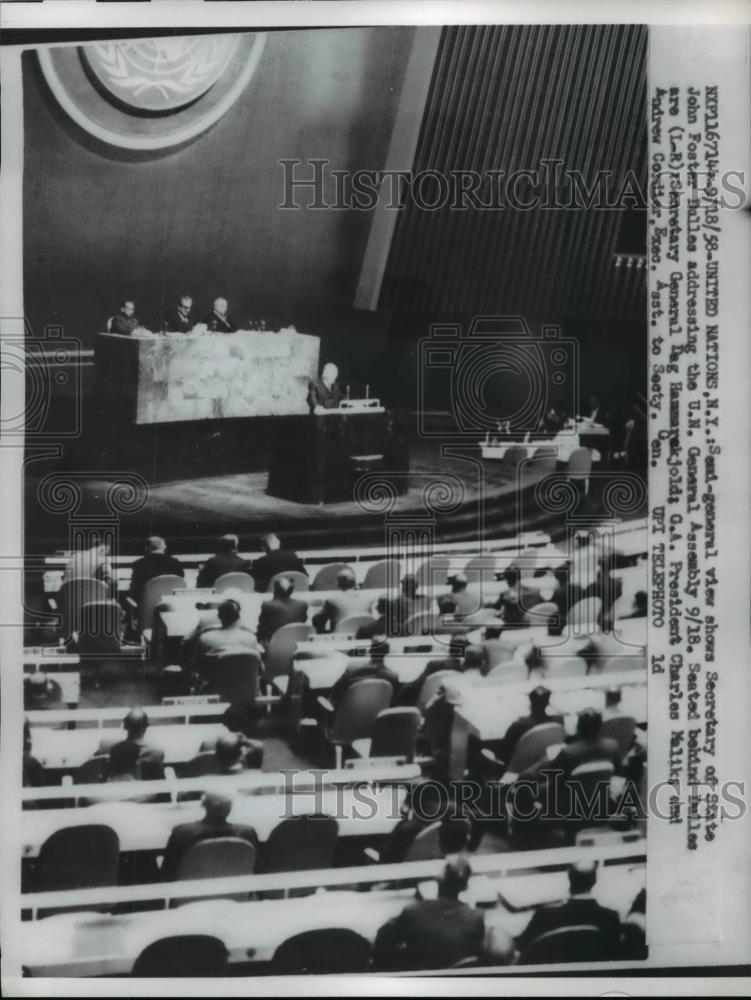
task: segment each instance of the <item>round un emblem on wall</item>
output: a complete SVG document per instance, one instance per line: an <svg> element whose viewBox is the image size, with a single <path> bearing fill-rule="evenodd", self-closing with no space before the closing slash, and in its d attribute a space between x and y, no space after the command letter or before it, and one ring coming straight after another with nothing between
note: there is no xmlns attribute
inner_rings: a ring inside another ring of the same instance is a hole
<svg viewBox="0 0 751 1000"><path fill-rule="evenodd" d="M136 150L161 149L187 141L208 128L227 112L253 76L265 42L264 33L233 34L152 38L96 43L80 47L40 50L39 59L47 83L60 104L77 124L104 142Z"/></svg>

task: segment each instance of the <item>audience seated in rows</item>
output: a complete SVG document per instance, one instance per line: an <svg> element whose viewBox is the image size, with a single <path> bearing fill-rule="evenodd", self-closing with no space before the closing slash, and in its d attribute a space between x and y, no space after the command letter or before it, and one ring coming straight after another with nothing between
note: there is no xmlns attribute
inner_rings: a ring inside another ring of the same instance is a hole
<svg viewBox="0 0 751 1000"><path fill-rule="evenodd" d="M184 578L185 572L179 560L167 553L167 544L164 538L157 536L151 536L146 540L145 555L133 562L128 595L140 606L144 589L147 582L156 577L166 575L177 576Z"/></svg>
<svg viewBox="0 0 751 1000"><path fill-rule="evenodd" d="M276 579L273 588L273 599L264 602L261 606L258 624L258 640L266 646L276 631L285 625L295 623L305 623L307 619L308 606L306 602L297 598L293 597L294 584L287 576Z"/></svg>
<svg viewBox="0 0 751 1000"><path fill-rule="evenodd" d="M164 751L146 743L145 736L149 723L148 716L143 709L138 708L130 710L124 719L123 724L126 734L125 740L116 743L110 748L109 755L110 769L118 767L121 760L131 752L128 747L135 748L137 755L137 760L134 777L141 780L160 780L164 778Z"/></svg>
<svg viewBox="0 0 751 1000"><path fill-rule="evenodd" d="M338 623L345 618L352 615L369 613L373 602L373 597L371 593L357 590L357 584L354 572L350 568L345 568L337 575L337 584L338 594L330 596L324 603L321 610L313 616L312 622L317 632L334 631Z"/></svg>
<svg viewBox="0 0 751 1000"><path fill-rule="evenodd" d="M238 552L239 542L238 536L233 534L227 534L220 537L216 543L214 555L208 559L197 575L197 584L198 588L211 588L220 577L231 572L251 573L251 563L240 556Z"/></svg>
<svg viewBox="0 0 751 1000"><path fill-rule="evenodd" d="M272 578L280 573L299 572L308 575L302 560L293 551L282 548L280 540L275 534L271 533L261 537L261 545L265 553L263 556L253 562L250 573L254 580L256 592L266 592Z"/></svg>
<svg viewBox="0 0 751 1000"><path fill-rule="evenodd" d="M484 916L481 912L460 901L459 897L467 888L471 874L470 864L462 856L447 863L438 885L437 899L418 898L380 928L374 943L374 966L380 970L424 970L450 967L465 959L482 954L485 936Z"/></svg>
<svg viewBox="0 0 751 1000"><path fill-rule="evenodd" d="M228 819L232 808L232 801L230 797L214 792L206 792L203 797L204 819L195 822L179 824L171 832L165 851L161 871L163 880L175 880L178 871L180 860L189 848L204 840L227 837L239 838L247 841L256 849L258 845L257 833L252 826L230 823Z"/></svg>

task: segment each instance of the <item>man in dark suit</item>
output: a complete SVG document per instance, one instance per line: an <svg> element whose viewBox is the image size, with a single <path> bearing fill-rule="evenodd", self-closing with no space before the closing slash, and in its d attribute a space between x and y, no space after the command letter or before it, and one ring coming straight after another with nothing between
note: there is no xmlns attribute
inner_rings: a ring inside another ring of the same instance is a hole
<svg viewBox="0 0 751 1000"><path fill-rule="evenodd" d="M402 636L407 634L407 623L412 616L423 612L427 613L434 609L431 599L418 593L419 589L417 578L413 575L407 574L401 582L401 592L399 596L390 600L387 617L389 635Z"/></svg>
<svg viewBox="0 0 751 1000"><path fill-rule="evenodd" d="M204 322L210 331L221 333L232 333L236 331L237 327L231 318L228 312L228 303L226 298L219 297L214 300L211 312L205 317Z"/></svg>
<svg viewBox="0 0 751 1000"><path fill-rule="evenodd" d="M534 778L544 771L562 773L564 778L568 778L578 766L596 761L611 762L618 773L621 763L616 740L601 736L602 716L599 711L589 708L579 712L576 735L572 741L564 745L552 761L546 756L526 772L523 777Z"/></svg>
<svg viewBox="0 0 751 1000"><path fill-rule="evenodd" d="M374 640L371 646L370 659L362 665L354 664L348 666L332 688L330 694L330 699L335 708L340 704L344 693L352 684L359 680L371 678L383 679L391 683L395 695L398 690L400 681L397 674L385 665L385 658L389 653L389 647L386 642Z"/></svg>
<svg viewBox="0 0 751 1000"><path fill-rule="evenodd" d="M114 334L130 336L136 330L142 327L141 321L135 315L135 306L133 300L125 300L118 311L110 319L108 325L108 332Z"/></svg>
<svg viewBox="0 0 751 1000"><path fill-rule="evenodd" d="M386 616L389 610L389 600L386 595L382 595L377 599L376 606L376 618L371 622L362 626L358 629L356 638L360 640L365 639L383 638L389 635L388 623Z"/></svg>
<svg viewBox="0 0 751 1000"><path fill-rule="evenodd" d="M447 656L428 661L420 676L413 681L403 685L400 695L400 704L407 705L412 705L416 704L422 690L425 680L434 673L445 671L465 672L465 654L470 653L470 666L476 666L478 647L468 647L465 636L452 636L450 643ZM481 658L482 651L478 650ZM470 652L474 648L475 652Z"/></svg>
<svg viewBox="0 0 751 1000"><path fill-rule="evenodd" d="M176 878L180 860L189 848L206 839L232 837L244 839L257 849L258 843L256 832L252 826L229 823L228 818L232 808L232 800L227 796L212 792L206 792L203 799L205 818L197 822L180 824L173 829L166 847L162 867L162 876L164 880L172 880Z"/></svg>
<svg viewBox="0 0 751 1000"><path fill-rule="evenodd" d="M468 581L465 573L454 573L446 579L450 586L450 591L439 598L439 606L459 618L472 614L480 609L479 595L468 591Z"/></svg>
<svg viewBox="0 0 751 1000"><path fill-rule="evenodd" d="M415 970L449 968L463 959L480 955L484 946L485 930L483 914L459 900L459 895L466 890L471 873L470 865L461 856L446 865L438 887L437 899L418 899L406 906L401 913L384 924L377 933L374 945L374 964L378 970Z"/></svg>
<svg viewBox="0 0 751 1000"><path fill-rule="evenodd" d="M129 590L129 595L136 603L140 605L146 583L157 576L168 575L174 575L184 578L185 574L183 567L177 559L167 554L167 545L165 539L158 536L151 536L147 540L145 549L146 555L133 562Z"/></svg>
<svg viewBox="0 0 751 1000"><path fill-rule="evenodd" d="M294 551L282 548L280 539L273 532L261 537L260 542L265 554L253 562L250 572L255 582L255 592L266 592L272 578L279 573L298 572L308 575L302 561Z"/></svg>
<svg viewBox="0 0 751 1000"><path fill-rule="evenodd" d="M275 581L273 591L273 600L265 601L261 606L257 631L257 635L260 642L267 644L274 634L284 625L294 623L306 623L308 607L306 602L293 597L294 585L288 577L281 577Z"/></svg>
<svg viewBox="0 0 751 1000"><path fill-rule="evenodd" d="M126 738L123 742L135 744L138 749L137 777L142 780L162 780L164 776L164 750L148 745L145 740L145 735L149 722L146 712L140 708L131 710L124 719L123 724L126 734ZM110 749L110 759L115 761L116 766L123 752L120 748L120 743L116 743Z"/></svg>
<svg viewBox="0 0 751 1000"><path fill-rule="evenodd" d="M211 588L219 577L230 572L238 572L251 573L251 564L238 554L239 540L237 535L227 534L218 539L215 548L215 554L209 558L200 571L197 578L197 587L202 588Z"/></svg>
<svg viewBox="0 0 751 1000"><path fill-rule="evenodd" d="M165 318L163 326L164 331L172 332L189 333L193 328L195 324L195 320L192 313L192 298L186 294L180 297L176 306Z"/></svg>
<svg viewBox="0 0 751 1000"><path fill-rule="evenodd" d="M522 627L524 614L540 601L539 593L521 583L521 571L519 567L511 565L505 570L503 577L508 587L493 606L500 611L505 627Z"/></svg>
<svg viewBox="0 0 751 1000"><path fill-rule="evenodd" d="M311 414L317 413L325 409L338 408L342 398L342 394L337 382L338 374L338 367L332 363L327 363L324 367L320 378L311 380L309 384L308 395L308 403Z"/></svg>
<svg viewBox="0 0 751 1000"><path fill-rule="evenodd" d="M596 927L601 933L602 960L617 959L621 931L618 913L599 904L591 894L596 882L597 872L595 864L581 862L571 866L569 872L570 898L565 902L536 909L529 923L517 940L517 945L523 957L524 949L543 934L554 930L582 925Z"/></svg>
<svg viewBox="0 0 751 1000"><path fill-rule="evenodd" d="M529 693L530 711L528 715L520 717L510 725L503 739L490 747L498 758L505 763L509 762L522 736L537 726L548 723L563 723L563 715L547 712L551 695L551 691L540 684Z"/></svg>
<svg viewBox="0 0 751 1000"><path fill-rule="evenodd" d="M317 632L324 633L329 625L332 632L339 622L350 615L363 614L369 613L373 602L372 593L356 590L356 579L352 570L348 568L342 570L337 577L338 594L327 599L319 612L315 614L312 620Z"/></svg>

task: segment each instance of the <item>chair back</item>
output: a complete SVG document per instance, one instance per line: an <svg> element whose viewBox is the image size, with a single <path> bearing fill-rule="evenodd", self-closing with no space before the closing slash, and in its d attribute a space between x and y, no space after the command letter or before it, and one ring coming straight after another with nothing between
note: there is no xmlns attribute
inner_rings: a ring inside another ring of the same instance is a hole
<svg viewBox="0 0 751 1000"><path fill-rule="evenodd" d="M74 784L96 784L104 781L108 772L109 758L108 754L96 754L79 766L73 777Z"/></svg>
<svg viewBox="0 0 751 1000"><path fill-rule="evenodd" d="M221 773L221 767L216 755L213 751L204 751L199 753L185 764L183 768L183 773L185 777L193 778L208 775L213 775Z"/></svg>
<svg viewBox="0 0 751 1000"><path fill-rule="evenodd" d="M174 574L164 574L151 579L145 584L139 607L138 622L139 631L153 628L154 613L158 606L163 603L164 599L176 590L185 589L187 584L184 578Z"/></svg>
<svg viewBox="0 0 751 1000"><path fill-rule="evenodd" d="M116 601L108 599L94 601L86 603L81 610L79 637L76 647L80 655L118 655L121 651L122 627L122 610Z"/></svg>
<svg viewBox="0 0 751 1000"><path fill-rule="evenodd" d="M110 596L109 591L105 583L92 577L79 577L64 581L61 585L56 597L59 612L61 616L61 629L64 637L69 638L73 632L80 633L82 609L86 604L102 600L107 601Z"/></svg>
<svg viewBox="0 0 751 1000"><path fill-rule="evenodd" d="M427 612L423 611L411 616L405 624L405 634L408 636L416 636L421 635L428 636L432 636L441 631L441 616L432 612Z"/></svg>
<svg viewBox="0 0 751 1000"><path fill-rule="evenodd" d="M371 944L355 931L345 928L331 928L308 931L297 935L284 942L275 952L272 965L273 973L282 975L363 973L369 971L371 955Z"/></svg>
<svg viewBox="0 0 751 1000"><path fill-rule="evenodd" d="M527 965L550 964L568 962L584 962L595 961L601 957L603 949L602 935L599 929L590 925L573 925L546 932L531 942L518 958L518 965Z"/></svg>
<svg viewBox="0 0 751 1000"><path fill-rule="evenodd" d="M391 559L379 560L368 568L363 583L363 589L374 589L389 590L398 588L402 573L401 562Z"/></svg>
<svg viewBox="0 0 751 1000"><path fill-rule="evenodd" d="M502 682L506 684L517 683L522 683L528 679L530 671L526 664L515 660L502 662L493 668L490 675L493 681Z"/></svg>
<svg viewBox="0 0 751 1000"><path fill-rule="evenodd" d="M490 639L486 640L482 643L488 668L492 670L494 668L513 659L517 647L501 637L497 639Z"/></svg>
<svg viewBox="0 0 751 1000"><path fill-rule="evenodd" d="M369 754L370 758L384 757L393 758L404 757L409 764L415 757L418 732L422 722L422 717L419 709L412 707L388 708L380 712L376 718L373 728L372 740Z"/></svg>
<svg viewBox="0 0 751 1000"><path fill-rule="evenodd" d="M532 457L536 471L544 470L549 471L555 470L558 457L558 448L554 445L544 445L536 447Z"/></svg>
<svg viewBox="0 0 751 1000"><path fill-rule="evenodd" d="M295 592L308 591L310 588L310 580L306 574L297 570L290 570L277 573L270 579L266 589L267 592L273 592L275 583L279 580L285 578L289 579L293 586Z"/></svg>
<svg viewBox="0 0 751 1000"><path fill-rule="evenodd" d="M636 721L633 717L625 715L609 717L603 721L601 731L602 737L612 739L617 743L620 757L625 757L632 745L636 728Z"/></svg>
<svg viewBox="0 0 751 1000"><path fill-rule="evenodd" d="M486 554L484 555L477 555L470 558L465 565L463 572L467 579L469 584L484 583L495 580L495 576L497 569L497 556Z"/></svg>
<svg viewBox="0 0 751 1000"><path fill-rule="evenodd" d="M545 661L544 675L546 680L573 678L586 676L588 670L586 661L580 657L573 656L565 657L546 656Z"/></svg>
<svg viewBox="0 0 751 1000"><path fill-rule="evenodd" d="M309 589L315 591L328 591L337 589L337 579L339 574L343 571L347 570L352 571L352 567L348 564L344 562L334 562L321 567L316 573Z"/></svg>
<svg viewBox="0 0 751 1000"><path fill-rule="evenodd" d="M404 862L413 862L439 859L443 857L443 852L440 837L442 822L438 820L418 832L405 853Z"/></svg>
<svg viewBox="0 0 751 1000"><path fill-rule="evenodd" d="M551 619L560 614L556 604L552 602L542 602L535 605L523 613L522 620L524 624L531 627L539 626L548 627Z"/></svg>
<svg viewBox="0 0 751 1000"><path fill-rule="evenodd" d="M221 701L233 705L237 704L248 705L254 703L259 694L261 662L259 655L253 652L229 653L221 655L212 660L210 668L211 684L212 691L218 694Z"/></svg>
<svg viewBox="0 0 751 1000"><path fill-rule="evenodd" d="M423 588L428 587L441 586L445 584L446 579L450 566L450 560L448 555L439 554L430 557L423 562L419 568L416 575L419 586Z"/></svg>
<svg viewBox="0 0 751 1000"><path fill-rule="evenodd" d="M209 878L218 878L247 875L252 874L255 866L256 848L245 839L231 836L218 836L202 840L188 848L178 862L176 878L180 880L191 880Z"/></svg>
<svg viewBox="0 0 751 1000"><path fill-rule="evenodd" d="M265 665L265 679L270 680L279 676L289 675L298 643L309 638L314 634L313 626L302 623L291 623L283 626L276 631L271 638L266 648Z"/></svg>
<svg viewBox="0 0 751 1000"><path fill-rule="evenodd" d="M577 601L569 610L566 621L568 627L578 631L588 630L597 631L597 622L602 606L602 598L594 596Z"/></svg>
<svg viewBox="0 0 751 1000"><path fill-rule="evenodd" d="M393 686L388 680L377 678L363 678L352 683L344 691L328 735L330 741L334 743L350 744L357 739L371 738L375 720L379 713L390 706L393 695Z"/></svg>
<svg viewBox="0 0 751 1000"><path fill-rule="evenodd" d="M206 978L225 975L227 970L228 955L226 947L219 939L206 935L184 935L163 938L150 944L136 959L131 972L132 978L170 978L199 977Z"/></svg>
<svg viewBox="0 0 751 1000"><path fill-rule="evenodd" d="M440 670L431 674L425 679L423 683L417 699L417 708L423 716L427 706L437 694L441 686L446 678L456 676L457 671L447 670Z"/></svg>
<svg viewBox="0 0 751 1000"><path fill-rule="evenodd" d="M570 479L586 479L590 474L592 462L592 453L589 448L581 447L575 449L571 454L568 461L568 474Z"/></svg>
<svg viewBox="0 0 751 1000"><path fill-rule="evenodd" d="M261 864L263 873L298 871L332 868L338 836L338 822L330 816L316 814L291 817L283 820L274 827L262 849Z"/></svg>
<svg viewBox="0 0 751 1000"><path fill-rule="evenodd" d="M371 614L353 614L340 619L334 627L334 633L355 638L360 628L373 623L376 619Z"/></svg>
<svg viewBox="0 0 751 1000"><path fill-rule="evenodd" d="M523 772L543 758L548 747L565 741L566 733L563 725L555 722L538 724L522 735L515 748L508 764L508 771L518 774Z"/></svg>
<svg viewBox="0 0 751 1000"><path fill-rule="evenodd" d="M610 781L613 776L615 768L612 762L607 760L592 760L573 769L567 782L570 793L573 784L577 787L576 799L572 799L572 808L569 816L576 824L581 822L594 824L610 820L606 808L609 792ZM581 806L584 811L581 815L573 811L573 805ZM604 811L598 814L600 807Z"/></svg>
<svg viewBox="0 0 751 1000"><path fill-rule="evenodd" d="M610 657L604 664L599 672L602 673L614 673L636 671L646 671L647 662L645 657L640 655L633 656L618 656Z"/></svg>
<svg viewBox="0 0 751 1000"><path fill-rule="evenodd" d="M214 590L218 593L222 593L229 589L234 589L244 593L250 593L255 591L255 582L249 574L244 572L228 572L221 575L214 583Z"/></svg>
<svg viewBox="0 0 751 1000"><path fill-rule="evenodd" d="M118 879L119 855L119 838L111 827L99 824L82 824L57 830L42 844L35 868L34 879L35 891L53 891L116 886Z"/></svg>

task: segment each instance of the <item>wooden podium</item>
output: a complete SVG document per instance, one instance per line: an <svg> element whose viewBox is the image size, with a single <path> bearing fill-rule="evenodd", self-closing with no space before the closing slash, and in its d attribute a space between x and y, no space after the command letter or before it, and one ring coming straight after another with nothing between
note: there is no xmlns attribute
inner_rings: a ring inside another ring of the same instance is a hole
<svg viewBox="0 0 751 1000"><path fill-rule="evenodd" d="M403 413L379 409L371 411L332 409L318 415L282 417L276 421L271 445L267 493L273 496L308 504L322 504L354 500L353 483L366 471L377 471L383 478L392 482L397 494L407 492L409 463L406 417Z"/></svg>

